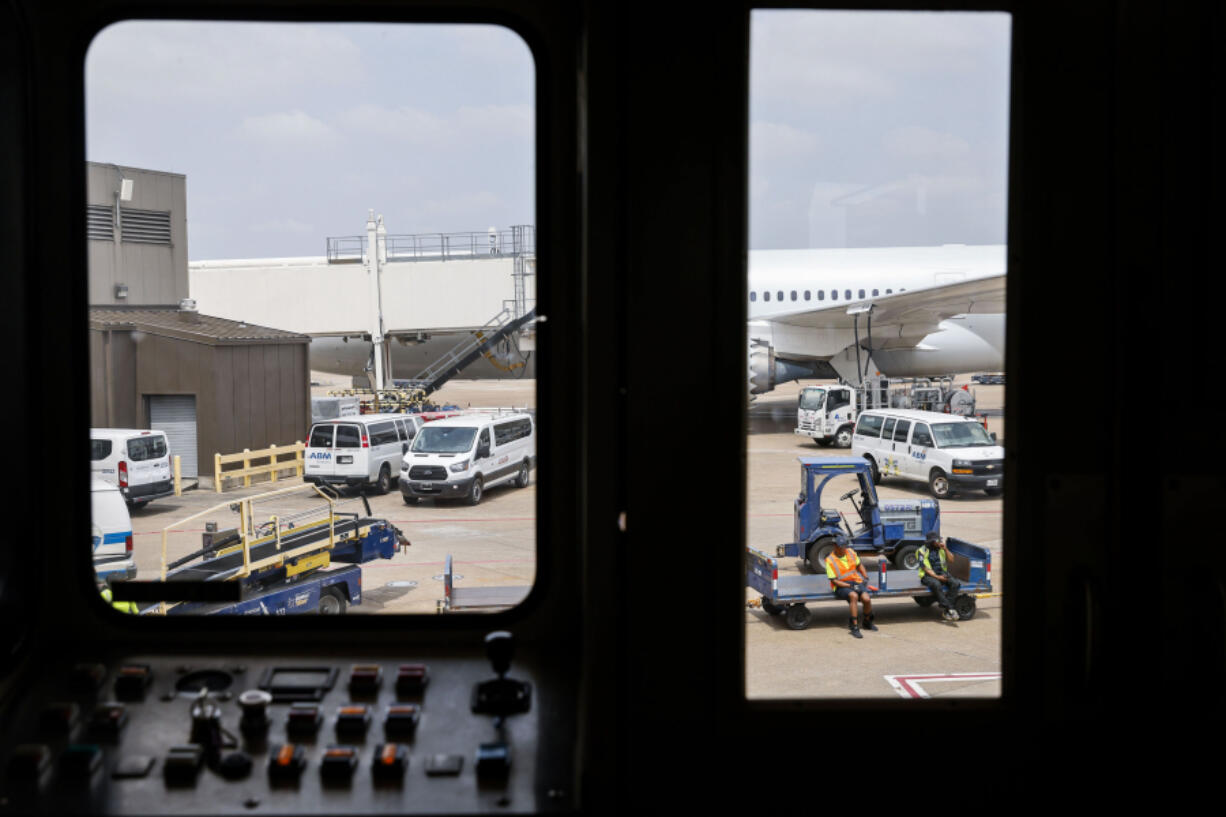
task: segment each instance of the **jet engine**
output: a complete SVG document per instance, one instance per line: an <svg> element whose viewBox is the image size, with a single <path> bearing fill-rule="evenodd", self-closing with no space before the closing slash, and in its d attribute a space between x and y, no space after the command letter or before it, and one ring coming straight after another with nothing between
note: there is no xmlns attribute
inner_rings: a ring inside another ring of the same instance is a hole
<svg viewBox="0 0 1226 817"><path fill-rule="evenodd" d="M803 378L820 376L825 377L833 375L826 373L830 366L823 361L801 362L776 359L774 348L770 343L756 339L750 339L748 351L748 383L750 396L767 393L783 383Z"/></svg>

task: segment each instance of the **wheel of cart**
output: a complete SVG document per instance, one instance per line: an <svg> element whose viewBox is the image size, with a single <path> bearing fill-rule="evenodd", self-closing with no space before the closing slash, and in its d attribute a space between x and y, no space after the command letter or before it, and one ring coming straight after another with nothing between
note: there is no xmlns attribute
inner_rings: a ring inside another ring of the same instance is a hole
<svg viewBox="0 0 1226 817"><path fill-rule="evenodd" d="M960 594L955 600L954 607L959 616L959 620L968 620L972 618L976 611L976 600L974 596L966 594Z"/></svg>
<svg viewBox="0 0 1226 817"><path fill-rule="evenodd" d="M807 628L811 620L811 614L805 604L801 603L795 603L788 606L786 613L786 621L788 628L795 630L802 630Z"/></svg>
<svg viewBox="0 0 1226 817"><path fill-rule="evenodd" d="M765 597L761 597L761 608L767 613L772 616L778 616L784 613L784 607L775 604Z"/></svg>

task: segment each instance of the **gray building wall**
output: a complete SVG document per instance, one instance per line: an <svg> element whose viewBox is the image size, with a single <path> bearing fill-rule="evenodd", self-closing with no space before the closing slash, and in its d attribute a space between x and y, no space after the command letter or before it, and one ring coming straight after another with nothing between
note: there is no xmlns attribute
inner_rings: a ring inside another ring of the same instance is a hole
<svg viewBox="0 0 1226 817"><path fill-rule="evenodd" d="M89 304L94 305L176 305L182 299L188 297L186 208L185 175L105 164L87 163L87 204L92 207L120 208L112 240L88 239L89 287ZM119 225L126 209L168 212L170 216L170 245L123 241ZM133 180L133 197L127 203L117 199L121 177ZM115 289L117 284L127 285L127 298L116 298Z"/></svg>

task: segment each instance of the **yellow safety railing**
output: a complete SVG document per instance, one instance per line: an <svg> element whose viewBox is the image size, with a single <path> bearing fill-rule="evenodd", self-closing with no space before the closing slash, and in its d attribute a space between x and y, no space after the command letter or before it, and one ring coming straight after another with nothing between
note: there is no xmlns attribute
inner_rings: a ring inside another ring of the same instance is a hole
<svg viewBox="0 0 1226 817"><path fill-rule="evenodd" d="M294 476L301 477L304 471L304 443L297 441L293 444L285 446L271 446L265 449L253 450L245 449L241 452L230 454L214 454L214 486L217 493L223 492L226 480L242 479L242 487L250 487L252 477L268 475L270 482L276 482L281 472L292 471ZM239 468L226 468L237 463L241 463ZM281 459L287 456L291 459Z"/></svg>
<svg viewBox="0 0 1226 817"><path fill-rule="evenodd" d="M164 527L161 532L161 562L160 580L166 582L168 573L169 533L185 531L187 524L207 515L226 511L237 512L239 516L239 543L219 549L215 555L222 555L241 549L243 554L243 566L231 578L241 578L266 567L283 564L300 556L324 549L331 550L336 544L336 518L333 498L313 485L300 485L255 495L240 500L236 503L221 503L205 509ZM326 544L317 542L285 550L281 549L282 521L277 515L270 516L269 523L273 529L271 533L257 533L253 504L266 501L273 497L304 491L324 500L326 507L321 507L317 519L305 526L298 519L298 528L327 525L328 537ZM271 540L277 542L277 552L272 556L252 562L251 547ZM165 614L175 603L160 602L158 612ZM348 536L361 535L363 531L353 531Z"/></svg>

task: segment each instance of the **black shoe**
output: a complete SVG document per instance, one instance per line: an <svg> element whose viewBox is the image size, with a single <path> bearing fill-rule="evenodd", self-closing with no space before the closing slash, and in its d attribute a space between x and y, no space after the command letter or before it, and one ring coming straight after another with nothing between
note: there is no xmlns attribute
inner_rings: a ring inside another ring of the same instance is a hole
<svg viewBox="0 0 1226 817"><path fill-rule="evenodd" d="M851 636L859 639L863 637L861 632L858 627L851 627L850 630L850 634Z"/></svg>
<svg viewBox="0 0 1226 817"><path fill-rule="evenodd" d="M872 631L877 631L878 629L874 622L874 616L869 616L861 620L860 628Z"/></svg>

